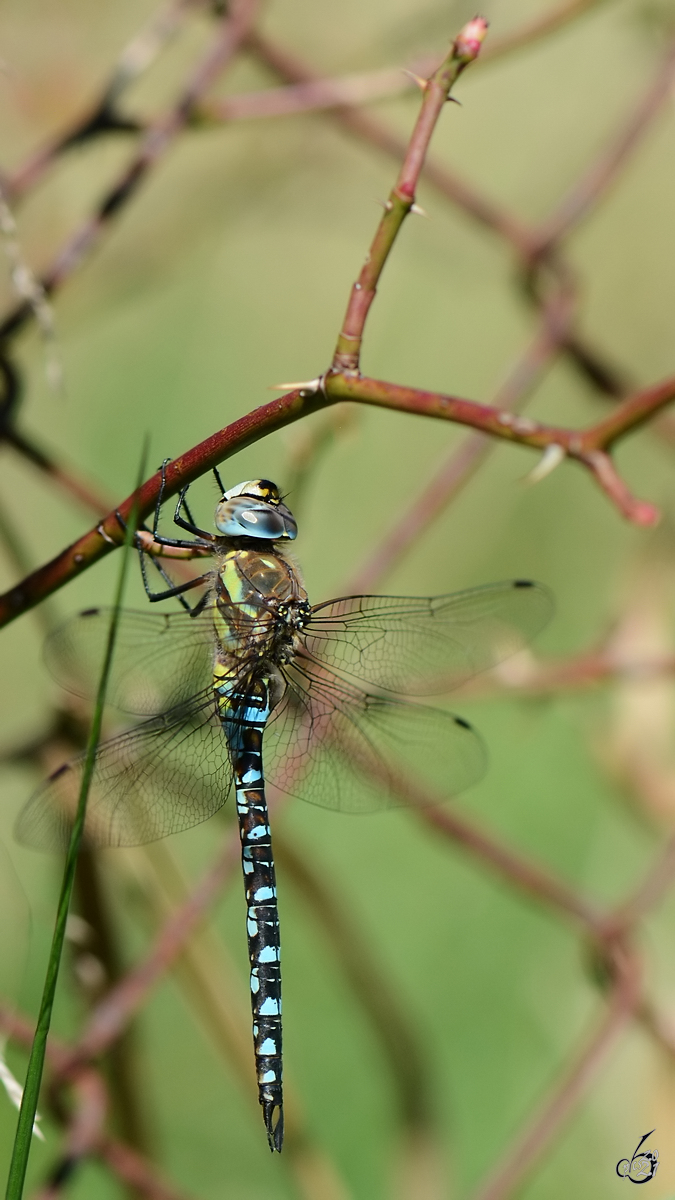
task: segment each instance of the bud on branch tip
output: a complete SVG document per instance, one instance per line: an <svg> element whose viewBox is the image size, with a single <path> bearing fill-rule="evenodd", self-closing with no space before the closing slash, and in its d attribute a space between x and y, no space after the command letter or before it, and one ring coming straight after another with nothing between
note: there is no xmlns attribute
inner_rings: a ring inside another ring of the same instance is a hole
<svg viewBox="0 0 675 1200"><path fill-rule="evenodd" d="M473 61L478 56L483 41L487 33L488 23L484 18L477 16L463 27L455 41L455 57L466 63Z"/></svg>

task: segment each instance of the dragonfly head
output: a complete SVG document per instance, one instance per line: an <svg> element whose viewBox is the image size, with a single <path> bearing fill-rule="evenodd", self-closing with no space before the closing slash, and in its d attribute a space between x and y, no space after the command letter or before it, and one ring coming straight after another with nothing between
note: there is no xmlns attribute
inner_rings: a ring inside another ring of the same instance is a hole
<svg viewBox="0 0 675 1200"><path fill-rule="evenodd" d="M242 482L226 492L216 507L215 524L219 533L226 537L246 537L266 540L295 539L297 532L297 525L293 516L282 500L277 486L268 479Z"/></svg>

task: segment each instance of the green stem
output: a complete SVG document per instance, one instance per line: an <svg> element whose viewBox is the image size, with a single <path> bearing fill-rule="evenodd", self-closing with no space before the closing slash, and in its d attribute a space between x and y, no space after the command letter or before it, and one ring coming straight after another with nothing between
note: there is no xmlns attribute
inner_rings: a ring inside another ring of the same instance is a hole
<svg viewBox="0 0 675 1200"><path fill-rule="evenodd" d="M38 1019L30 1055L7 1183L6 1200L21 1200L23 1192L33 1130L44 1066L47 1042L64 943L67 917L74 884L77 860L84 832L87 802L101 730L104 705L120 614L122 598L128 572L129 554L133 541L137 509L137 503L126 528L123 554L90 733L87 746L78 804L68 847L53 936ZM144 476L147 447L143 451L137 486L137 491Z"/></svg>

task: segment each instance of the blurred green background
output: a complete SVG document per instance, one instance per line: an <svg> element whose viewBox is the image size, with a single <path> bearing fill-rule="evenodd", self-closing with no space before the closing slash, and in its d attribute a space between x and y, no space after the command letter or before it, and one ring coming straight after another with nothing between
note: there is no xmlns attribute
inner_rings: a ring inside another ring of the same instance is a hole
<svg viewBox="0 0 675 1200"><path fill-rule="evenodd" d="M347 299L397 167L314 114L192 131L182 136L53 304L65 387L59 396L46 383L43 342L32 328L15 345L26 382L20 425L118 501L131 491L144 435L151 434L151 464L178 454L270 397L275 382L313 378L328 363ZM469 1194L539 1102L604 1009L576 930L510 889L403 812L352 820L292 801L278 817L279 832L314 868L363 937L418 1040L430 1076L441 1179L436 1191L401 1183L401 1126L381 1045L309 906L279 870L284 957L285 1065L311 1135L353 1198ZM633 490L663 508L658 531L630 528L580 470L566 464L537 487L522 486L532 453L504 444L385 582L382 591L429 595L510 576L540 578L557 596L557 615L536 650L570 655L599 641L636 597L658 601L663 647L669 647L675 514L671 447L648 430L626 441L617 459ZM602 3L558 34L463 77L434 137L433 154L527 221L540 220L632 111L663 55L674 4ZM630 704L657 703L667 757L670 717L668 689L647 695L623 688L537 701L499 698L456 701L489 742L492 767L484 781L456 803L467 814L603 903L615 902L639 882L663 834L612 775ZM431 219L408 221L386 269L365 337L363 370L376 377L487 401L525 346L536 324L517 291L512 251L423 184L418 197ZM275 1200L302 1194L283 1157L270 1156L256 1105L218 1054L172 978L155 991L137 1025L137 1064L151 1157L194 1197ZM672 374L674 118L669 100L607 198L569 241L569 255L582 281L582 329L639 384ZM466 432L448 425L366 408L343 415L301 498L296 549L313 601L338 594ZM0 13L2 160L9 168L74 119L106 80L120 50L154 9L152 3L4 0ZM659 1200L675 1189L675 1087L668 1066L642 1031L632 1028L522 1193L529 1200L615 1196L622 1185L613 1168L651 1127L663 1161L648 1195ZM469 3L269 0L261 27L327 75L370 70L443 49L474 8ZM19 876L7 905L6 983L25 1012L36 1012L58 886L58 864L13 845L12 821L39 778L29 766L6 765L1 772L0 836ZM22 251L39 270L92 207L132 153L130 139L119 135L68 153L16 212ZM0 507L36 566L91 526L91 517L4 447ZM39 620L31 613L1 634L1 748L27 743L48 726L57 691L41 664ZM213 32L210 21L196 13L153 70L124 97L125 112L162 112ZM130 857L109 853L102 868L126 964L132 964L147 944L153 925ZM608 405L561 362L540 385L528 413L567 426L585 425L605 414ZM228 484L263 475L287 484L306 428L292 427L242 452L220 469ZM675 903L670 895L647 924L648 982L664 1007L675 1002ZM212 917L233 964L233 993L246 1013L247 966L241 885L236 876ZM57 615L110 600L117 563L112 556L53 598ZM213 858L223 826L217 820L172 840L171 849L188 877L197 879ZM546 4L490 0L482 6L495 38L546 9ZM63 974L54 1031L73 1036L86 1004L71 970ZM223 95L270 85L270 75L243 54L216 90ZM100 1166L87 1165L68 1194L102 1200L122 1193ZM413 94L377 103L376 110L405 135L419 105ZM46 1144L34 1146L30 1177L34 1187L57 1156L59 1131L46 1115ZM16 1115L0 1093L0 1164L8 1161ZM199 519L208 525L216 492L208 479L194 488ZM0 553L0 585L16 581L13 564ZM26 1059L13 1047L8 1059L21 1078ZM26 906L33 914L29 952L25 951ZM2 279L3 311L13 303L10 284ZM128 600L144 603L136 577Z"/></svg>

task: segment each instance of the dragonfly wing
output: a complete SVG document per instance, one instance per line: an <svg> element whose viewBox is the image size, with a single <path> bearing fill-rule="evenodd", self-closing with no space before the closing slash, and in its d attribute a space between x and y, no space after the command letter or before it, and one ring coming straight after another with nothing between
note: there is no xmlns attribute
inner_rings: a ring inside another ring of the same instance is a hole
<svg viewBox="0 0 675 1200"><path fill-rule="evenodd" d="M526 581L506 581L439 597L421 598L374 596L347 597L316 606L303 633L307 652L319 663L337 670L340 674L385 689L410 695L447 691L522 649L547 623L553 611L553 598L546 587Z"/></svg>
<svg viewBox="0 0 675 1200"><path fill-rule="evenodd" d="M486 767L486 754L481 738L465 721L441 710L369 694L324 669L319 676L311 663L301 667L297 661L285 670L287 691L264 731L263 751L266 779L280 790L326 808L351 812L365 812L408 804L438 802L478 781Z"/></svg>
<svg viewBox="0 0 675 1200"><path fill-rule="evenodd" d="M143 844L186 829L205 821L226 802L231 783L231 770L224 736L216 718L212 692L206 692L188 704L154 717L100 745L88 798L85 837L87 844L97 846L125 846ZM63 849L67 846L78 800L85 757L81 756L57 770L33 795L19 815L15 832L19 842L40 849Z"/></svg>
<svg viewBox="0 0 675 1200"><path fill-rule="evenodd" d="M156 713L178 705L205 687L212 674L214 631L211 609L205 609L194 619L184 612L168 613L123 610L120 617L107 696L109 703L124 711L137 714ZM68 620L48 637L44 650L46 664L53 677L69 691L90 698L96 694L110 626L111 608L89 609Z"/></svg>

